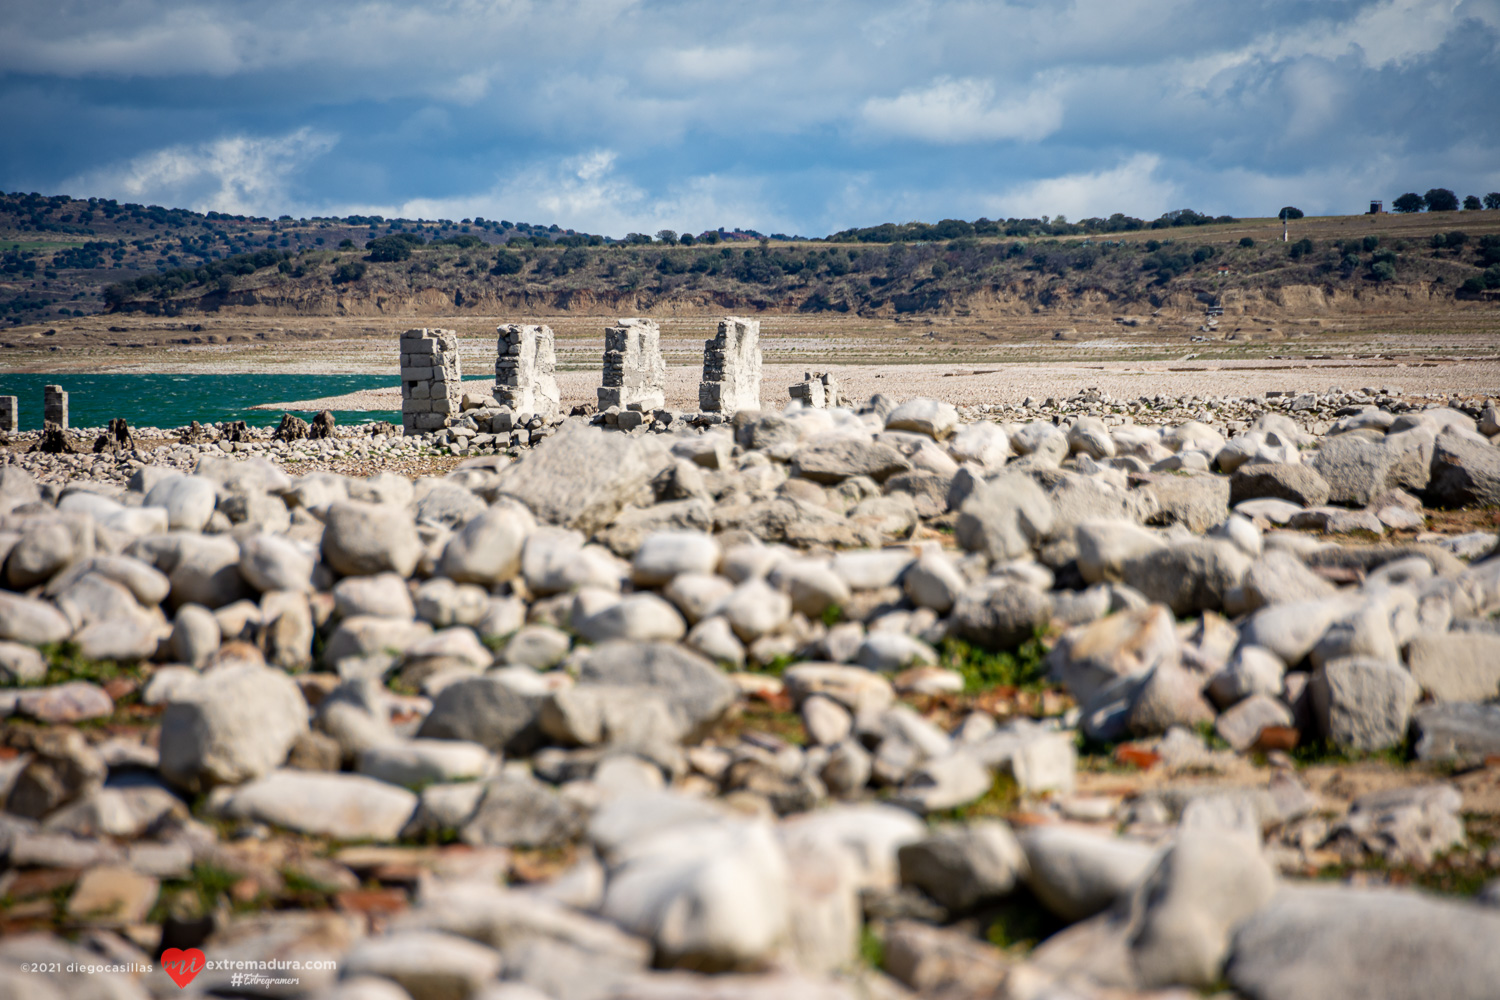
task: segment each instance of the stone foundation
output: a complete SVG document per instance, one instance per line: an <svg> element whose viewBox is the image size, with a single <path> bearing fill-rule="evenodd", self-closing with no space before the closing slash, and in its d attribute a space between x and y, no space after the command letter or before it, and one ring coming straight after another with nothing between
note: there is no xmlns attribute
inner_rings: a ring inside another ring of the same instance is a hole
<svg viewBox="0 0 1500 1000"><path fill-rule="evenodd" d="M406 331L401 337L402 419L404 433L411 433L442 429L461 412L461 373L456 332L452 330L419 328Z"/></svg>
<svg viewBox="0 0 1500 1000"><path fill-rule="evenodd" d="M720 321L716 337L705 342L703 373L699 391L699 402L701 411L731 413L742 410L759 410L762 372L762 355L758 345L759 335L759 321L737 317L727 317Z"/></svg>
<svg viewBox="0 0 1500 1000"><path fill-rule="evenodd" d="M498 326L495 398L501 405L509 408L519 420L522 414L534 414L550 420L558 416L560 395L555 376L556 362L553 331L546 325L505 324Z"/></svg>
<svg viewBox="0 0 1500 1000"><path fill-rule="evenodd" d="M652 319L621 319L618 326L606 327L602 377L603 384L597 393L599 411L614 407L639 411L665 408L665 364L661 354L659 325Z"/></svg>
<svg viewBox="0 0 1500 1000"><path fill-rule="evenodd" d="M64 430L69 429L69 394L61 389L59 385L45 385L44 390L44 422L56 424L60 428Z"/></svg>

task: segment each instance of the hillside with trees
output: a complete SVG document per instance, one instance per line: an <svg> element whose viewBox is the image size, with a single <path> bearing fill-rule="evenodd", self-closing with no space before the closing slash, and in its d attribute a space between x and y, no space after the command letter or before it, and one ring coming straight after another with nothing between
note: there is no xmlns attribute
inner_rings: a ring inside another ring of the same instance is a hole
<svg viewBox="0 0 1500 1000"><path fill-rule="evenodd" d="M913 313L965 315L974 310L1030 310L1077 305L1125 310L1218 301L1233 294L1271 298L1285 286L1315 286L1334 296L1377 297L1397 288L1422 288L1422 295L1483 302L1500 294L1500 194L1463 199L1433 188L1409 214L1309 219L1291 205L1270 219L1244 220L1183 209L1149 221L1119 214L1071 222L1061 217L991 220L888 223L809 239L728 227L695 235L667 230L620 239L506 220L409 220L354 216L337 219L267 219L36 195L0 195L0 321L16 326L110 311L178 315L234 310L309 315L575 310L800 311L887 315ZM1281 242L1282 219L1292 228L1292 240Z"/></svg>

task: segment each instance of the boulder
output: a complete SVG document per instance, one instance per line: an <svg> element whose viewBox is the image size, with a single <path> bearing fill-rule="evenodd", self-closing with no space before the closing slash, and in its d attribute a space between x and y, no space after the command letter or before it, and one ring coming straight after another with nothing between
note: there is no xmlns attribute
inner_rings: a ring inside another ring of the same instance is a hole
<svg viewBox="0 0 1500 1000"><path fill-rule="evenodd" d="M457 582L490 586L510 580L520 573L523 545L536 524L529 511L517 504L505 503L488 508L467 522L450 538L443 550L440 566L441 573Z"/></svg>
<svg viewBox="0 0 1500 1000"><path fill-rule="evenodd" d="M1043 825L1021 829L1017 836L1026 857L1024 880L1040 901L1056 915L1070 922L1077 922L1107 909L1141 882L1157 861L1160 850L1148 844L1077 827L1062 825Z"/></svg>
<svg viewBox="0 0 1500 1000"><path fill-rule="evenodd" d="M768 824L727 819L666 824L627 839L608 854L609 876L600 913L625 929L652 941L659 963L705 971L721 971L758 966L785 942L791 924L789 909L790 890L788 862Z"/></svg>
<svg viewBox="0 0 1500 1000"><path fill-rule="evenodd" d="M375 778L351 774L289 770L277 770L231 791L221 809L227 817L266 823L299 833L348 840L369 839L379 841L394 841L417 807L416 794Z"/></svg>
<svg viewBox="0 0 1500 1000"><path fill-rule="evenodd" d="M1226 594L1241 583L1250 562L1250 558L1230 542L1216 539L1195 539L1177 543L1128 559L1121 568L1124 581L1154 602L1166 604L1176 614L1182 616L1223 608Z"/></svg>
<svg viewBox="0 0 1500 1000"><path fill-rule="evenodd" d="M988 579L965 590L953 608L950 627L959 637L991 650L1011 650L1032 637L1037 629L1044 627L1050 619L1053 604L1051 596L1030 586L999 577Z"/></svg>
<svg viewBox="0 0 1500 1000"><path fill-rule="evenodd" d="M37 646L64 641L72 632L72 627L67 618L49 602L27 598L19 595L0 591L0 639L32 646Z"/></svg>
<svg viewBox="0 0 1500 1000"><path fill-rule="evenodd" d="M1472 506L1500 506L1500 449L1457 434L1445 433L1438 436L1432 454L1430 483L1427 490L1428 496L1438 504L1449 507Z"/></svg>
<svg viewBox="0 0 1500 1000"><path fill-rule="evenodd" d="M282 763L298 737L309 730L307 705L296 683L283 672L248 662L223 665L204 675L203 681L183 691L179 700L169 702L161 718L160 771L171 782L190 791L203 791L218 785L239 784L267 774Z"/></svg>
<svg viewBox="0 0 1500 1000"><path fill-rule="evenodd" d="M943 440L952 436L958 425L958 413L953 405L937 400L919 397L900 405L887 416L884 424L886 431L905 431L922 434L937 440Z"/></svg>
<svg viewBox="0 0 1500 1000"><path fill-rule="evenodd" d="M410 514L404 509L384 504L372 504L355 501L334 502L328 507L322 541L322 556L336 572L348 576L393 572L402 577L411 576L421 555L422 547Z"/></svg>
<svg viewBox="0 0 1500 1000"><path fill-rule="evenodd" d="M615 641L600 644L581 662L578 683L644 687L663 697L690 738L699 735L719 719L736 698L737 690L726 675L705 658L672 643Z"/></svg>
<svg viewBox="0 0 1500 1000"><path fill-rule="evenodd" d="M1299 462L1295 464L1283 463L1259 463L1240 466L1229 478L1230 505L1236 505L1249 500L1269 498L1283 500L1304 507L1322 506L1330 501L1330 486L1315 469Z"/></svg>
<svg viewBox="0 0 1500 1000"><path fill-rule="evenodd" d="M545 694L541 691L525 691L505 678L492 675L462 679L443 688L417 733L418 738L468 741L482 746L493 752L525 752L535 746L541 736L536 722Z"/></svg>
<svg viewBox="0 0 1500 1000"><path fill-rule="evenodd" d="M1312 885L1286 888L1236 929L1224 976L1237 993L1251 1000L1367 1000L1441 996L1446 1000L1479 1000L1493 996L1495 983L1500 981L1500 952L1493 944L1500 939L1500 911L1409 890Z"/></svg>
<svg viewBox="0 0 1500 1000"><path fill-rule="evenodd" d="M1500 634L1472 633L1438 633L1422 632L1413 638L1406 648L1408 667L1414 679L1422 689L1439 701L1460 701L1483 702L1500 698Z"/></svg>
<svg viewBox="0 0 1500 1000"><path fill-rule="evenodd" d="M539 521L592 534L609 526L621 509L644 488L657 469L657 455L640 439L595 428L582 421L568 421L520 460L500 470L495 492L513 498L527 507Z"/></svg>
<svg viewBox="0 0 1500 1000"><path fill-rule="evenodd" d="M978 820L962 825L940 826L925 838L899 847L897 858L901 883L921 889L949 911L966 911L980 904L1010 894L1025 868L1025 854L1009 826L999 820Z"/></svg>
<svg viewBox="0 0 1500 1000"><path fill-rule="evenodd" d="M1365 658L1351 657L1328 661L1315 673L1310 686L1313 707L1321 730L1325 736L1338 745L1369 751L1386 749L1404 742L1412 710L1420 694L1419 685L1409 672L1398 664Z"/></svg>
<svg viewBox="0 0 1500 1000"><path fill-rule="evenodd" d="M169 529L194 532L202 531L214 512L217 500L217 492L213 481L200 475L170 477L160 482L147 493L143 502L143 506L163 508L167 511Z"/></svg>
<svg viewBox="0 0 1500 1000"><path fill-rule="evenodd" d="M1023 475L1004 475L979 487L964 501L955 525L956 538L966 551L980 552L993 561L1014 559L1029 555L1032 547L1052 529L1054 514L1049 498L1031 478Z"/></svg>
<svg viewBox="0 0 1500 1000"><path fill-rule="evenodd" d="M793 455L793 469L798 476L816 483L836 484L857 476L865 476L877 482L883 482L893 476L911 470L911 464L900 452L890 445L859 437L840 435L817 440L801 448Z"/></svg>
<svg viewBox="0 0 1500 1000"><path fill-rule="evenodd" d="M1234 928L1266 904L1276 890L1276 876L1253 839L1216 830L1183 829L1142 887L1144 909L1130 942L1131 958L1142 986L1161 988L1176 986L1207 989L1219 980Z"/></svg>

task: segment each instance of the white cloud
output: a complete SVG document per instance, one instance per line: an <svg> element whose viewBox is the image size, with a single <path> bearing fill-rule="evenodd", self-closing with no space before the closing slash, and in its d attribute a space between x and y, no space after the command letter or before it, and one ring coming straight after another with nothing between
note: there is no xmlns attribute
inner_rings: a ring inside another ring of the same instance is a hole
<svg viewBox="0 0 1500 1000"><path fill-rule="evenodd" d="M926 87L908 90L893 98L871 98L862 105L862 119L877 131L939 143L960 143L1001 140L1039 140L1057 130L1062 123L1063 103L1055 88L1048 87L996 104L994 84L985 79L940 77Z"/></svg>
<svg viewBox="0 0 1500 1000"><path fill-rule="evenodd" d="M1085 173L1077 173L1020 184L986 200L990 215L997 217L1033 217L1063 215L1072 220L1121 212L1148 219L1157 217L1167 210L1184 207L1173 203L1180 197L1178 185L1157 175L1162 159L1156 154L1138 153L1111 169Z"/></svg>
<svg viewBox="0 0 1500 1000"><path fill-rule="evenodd" d="M243 135L228 136L197 145L176 145L140 155L124 163L95 170L67 181L63 187L122 200L237 214L273 216L294 210L288 186L291 176L334 147L338 137L305 127L280 136L262 137Z"/></svg>
<svg viewBox="0 0 1500 1000"><path fill-rule="evenodd" d="M617 237L636 232L652 234L663 228L695 232L722 225L748 226L763 231L791 231L793 224L787 217L768 208L770 199L759 180L744 180L712 174L692 177L670 185L663 194L651 194L617 171L617 153L602 148L556 162L533 166L497 180L490 190L455 197L416 199L394 206L341 207L335 211L360 211L412 218L458 218L476 215L492 218L543 223Z"/></svg>

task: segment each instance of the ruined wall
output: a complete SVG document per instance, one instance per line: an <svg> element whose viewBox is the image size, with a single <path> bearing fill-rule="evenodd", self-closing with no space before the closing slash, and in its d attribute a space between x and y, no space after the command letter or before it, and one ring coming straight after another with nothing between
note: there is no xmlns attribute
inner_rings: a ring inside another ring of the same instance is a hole
<svg viewBox="0 0 1500 1000"><path fill-rule="evenodd" d="M405 331L400 338L403 431L409 433L442 429L461 411L461 378L457 334L454 330L419 328Z"/></svg>
<svg viewBox="0 0 1500 1000"><path fill-rule="evenodd" d="M621 319L618 325L606 328L603 361L602 384L597 393L598 407L601 411L613 407L646 411L664 408L666 368L661 352L659 324L650 319Z"/></svg>
<svg viewBox="0 0 1500 1000"><path fill-rule="evenodd" d="M497 349L495 398L517 415L525 413L539 415L546 419L554 418L559 412L560 392L555 378L556 360L553 330L545 325L504 324L497 327Z"/></svg>
<svg viewBox="0 0 1500 1000"><path fill-rule="evenodd" d="M762 353L758 347L760 321L738 317L727 317L720 321L716 337L705 342L703 373L699 391L699 402L701 411L731 413L741 410L759 410L762 372Z"/></svg>

